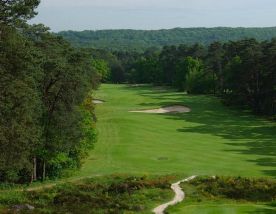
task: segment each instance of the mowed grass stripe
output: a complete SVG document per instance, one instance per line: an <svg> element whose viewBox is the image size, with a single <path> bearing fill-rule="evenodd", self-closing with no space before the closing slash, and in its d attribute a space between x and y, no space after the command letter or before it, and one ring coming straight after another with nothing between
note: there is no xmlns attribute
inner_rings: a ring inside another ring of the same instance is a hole
<svg viewBox="0 0 276 214"><path fill-rule="evenodd" d="M99 140L91 153L91 157L85 164L81 172L82 176L97 174L103 175L116 173L135 174L179 174L184 176L196 174L201 175L228 175L276 177L276 162L275 158L276 152L276 129L274 123L256 117L248 113L226 107L216 98L208 96L192 96L170 90L160 90L150 86L132 87L125 85L111 85L103 84L95 96L107 102L97 105L96 110L98 121ZM182 104L192 109L191 113L175 114L155 114L132 113L128 111L135 110L156 108L175 104Z"/></svg>

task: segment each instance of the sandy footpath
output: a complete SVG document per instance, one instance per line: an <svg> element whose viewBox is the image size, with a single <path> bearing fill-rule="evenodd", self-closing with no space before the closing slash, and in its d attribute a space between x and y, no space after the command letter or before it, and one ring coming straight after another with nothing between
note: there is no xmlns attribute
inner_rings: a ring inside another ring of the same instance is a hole
<svg viewBox="0 0 276 214"><path fill-rule="evenodd" d="M175 192L175 196L173 200L171 201L161 205L155 208L153 211L156 214L164 214L164 211L170 206L172 206L178 203L179 203L185 199L185 194L182 190L180 186L181 183L186 182L187 182L196 178L196 176L192 176L190 177L185 179L177 182L171 185L171 189Z"/></svg>

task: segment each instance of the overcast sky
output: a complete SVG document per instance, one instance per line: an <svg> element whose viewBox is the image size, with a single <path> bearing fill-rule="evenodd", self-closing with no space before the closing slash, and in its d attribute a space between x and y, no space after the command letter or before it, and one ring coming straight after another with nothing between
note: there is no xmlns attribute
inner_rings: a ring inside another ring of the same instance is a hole
<svg viewBox="0 0 276 214"><path fill-rule="evenodd" d="M40 13L30 23L42 23L50 27L53 31L70 30L87 30L110 29L165 29L177 27L214 27L218 26L243 27L253 27L276 26L276 0L41 0L41 4L37 10Z"/></svg>

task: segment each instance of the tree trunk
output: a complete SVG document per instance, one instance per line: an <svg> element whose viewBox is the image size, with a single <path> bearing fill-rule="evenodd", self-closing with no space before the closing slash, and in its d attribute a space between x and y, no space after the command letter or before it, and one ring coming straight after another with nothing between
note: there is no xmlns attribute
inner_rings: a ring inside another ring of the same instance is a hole
<svg viewBox="0 0 276 214"><path fill-rule="evenodd" d="M216 94L216 87L215 76L215 72L213 68L213 92L215 96Z"/></svg>
<svg viewBox="0 0 276 214"><path fill-rule="evenodd" d="M34 182L33 181L33 172L31 175L30 183Z"/></svg>
<svg viewBox="0 0 276 214"><path fill-rule="evenodd" d="M224 80L223 76L222 65L220 61L219 61L218 65L219 75L219 80L220 94L221 96L223 94L224 84Z"/></svg>
<svg viewBox="0 0 276 214"><path fill-rule="evenodd" d="M44 159L43 162L43 168L42 179L44 182L46 175L46 163Z"/></svg>
<svg viewBox="0 0 276 214"><path fill-rule="evenodd" d="M33 179L31 180L36 181L37 179L37 160L35 156L33 159Z"/></svg>

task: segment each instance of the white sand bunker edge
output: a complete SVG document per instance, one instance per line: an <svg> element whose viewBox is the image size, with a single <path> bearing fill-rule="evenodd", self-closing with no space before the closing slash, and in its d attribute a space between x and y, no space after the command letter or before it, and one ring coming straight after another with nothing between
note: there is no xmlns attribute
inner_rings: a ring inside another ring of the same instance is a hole
<svg viewBox="0 0 276 214"><path fill-rule="evenodd" d="M156 109L142 110L130 111L128 112L144 113L153 113L157 114L172 113L184 113L191 112L191 109L187 107L179 105L175 105L173 106L163 107Z"/></svg>
<svg viewBox="0 0 276 214"><path fill-rule="evenodd" d="M105 102L103 101L98 99L94 99L91 101L95 104L101 104Z"/></svg>

